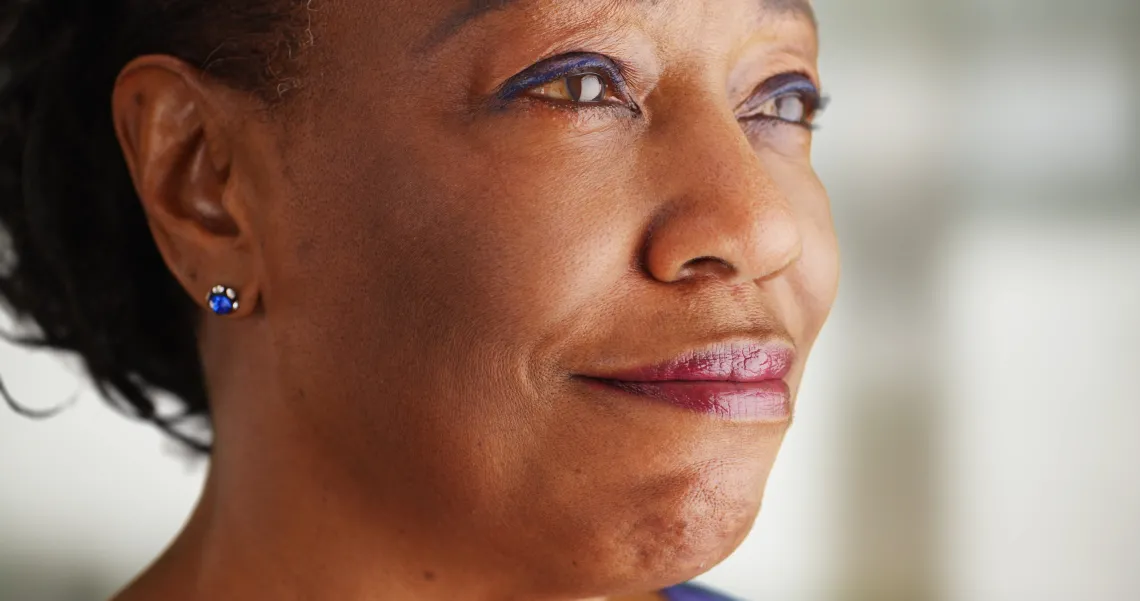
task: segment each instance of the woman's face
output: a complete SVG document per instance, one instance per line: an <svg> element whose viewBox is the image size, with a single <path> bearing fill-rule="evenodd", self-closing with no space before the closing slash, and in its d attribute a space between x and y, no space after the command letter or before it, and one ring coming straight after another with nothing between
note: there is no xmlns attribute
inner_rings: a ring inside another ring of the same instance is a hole
<svg viewBox="0 0 1140 601"><path fill-rule="evenodd" d="M805 3L786 0L474 0L359 0L319 6L312 14L314 45L304 57L303 86L272 119L250 121L239 139L232 176L255 208L257 327L245 331L259 350L212 365L219 464L250 459L239 447L301 456L288 477L322 482L332 511L358 511L361 539L406 540L429 557L459 557L489 573L509 574L535 591L646 590L692 577L726 557L748 533L793 409L772 380L739 396L664 385L666 400L600 383L598 379L705 349L733 351L697 362L785 380L794 399L806 358L835 297L839 263L827 196L810 163L811 131L803 126L818 88L816 32ZM217 383L249 377L266 393L255 402L229 397ZM226 320L207 321L207 337L226 337Z"/></svg>

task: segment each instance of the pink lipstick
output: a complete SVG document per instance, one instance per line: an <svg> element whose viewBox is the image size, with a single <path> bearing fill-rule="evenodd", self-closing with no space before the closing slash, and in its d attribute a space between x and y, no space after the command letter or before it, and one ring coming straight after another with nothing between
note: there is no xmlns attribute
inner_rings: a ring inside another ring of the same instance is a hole
<svg viewBox="0 0 1140 601"><path fill-rule="evenodd" d="M791 413L790 389L785 379L794 362L795 354L791 346L778 343L760 343L735 341L689 351L663 362L585 377L591 385L668 403L692 411L737 421L780 421L788 419Z"/></svg>

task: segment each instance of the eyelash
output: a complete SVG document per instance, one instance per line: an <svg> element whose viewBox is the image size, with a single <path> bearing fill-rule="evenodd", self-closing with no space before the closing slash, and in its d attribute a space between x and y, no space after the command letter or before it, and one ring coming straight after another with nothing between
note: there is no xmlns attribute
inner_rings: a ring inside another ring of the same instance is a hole
<svg viewBox="0 0 1140 601"><path fill-rule="evenodd" d="M632 98L622 72L623 66L601 55L586 53L573 53L559 56L537 64L517 75L503 85L497 95L501 105L526 96L527 92L539 86L550 84L562 79L585 75L596 75L606 83L607 89L613 91L622 101L620 105L613 102L580 103L533 97L532 99L558 105L570 105L577 110L583 109L624 107L636 114L640 114L641 109Z"/></svg>
<svg viewBox="0 0 1140 601"><path fill-rule="evenodd" d="M785 98L798 96L803 105L803 118L799 120L792 120L769 115L745 115L737 118L742 121L765 125L780 124L790 124L813 131L819 128L813 123L814 119L828 104L829 98L822 96L808 76L802 73L782 73L769 79L756 88L751 96L739 106L737 110L755 110L769 102L775 102Z"/></svg>
<svg viewBox="0 0 1140 601"><path fill-rule="evenodd" d="M623 107L639 115L642 110L632 98L622 71L631 67L615 63L614 59L591 53L572 53L555 57L533 65L503 84L496 95L501 105L520 99L533 89L562 79L585 75L596 75L605 81L608 90L612 90L622 101L620 105L613 102L578 102L536 97L529 99L551 104L570 107L574 110ZM806 74L798 73L783 73L769 79L756 88L752 96L738 107L758 106L793 95L798 95L804 105L804 119L797 121L766 115L748 115L737 118L742 122L765 126L769 125L788 124L811 130L819 129L812 119L828 105L829 98L822 96Z"/></svg>

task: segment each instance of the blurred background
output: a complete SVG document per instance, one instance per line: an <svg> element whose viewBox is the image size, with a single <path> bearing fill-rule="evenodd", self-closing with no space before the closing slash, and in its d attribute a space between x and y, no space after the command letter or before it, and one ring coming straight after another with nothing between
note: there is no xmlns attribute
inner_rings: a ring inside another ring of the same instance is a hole
<svg viewBox="0 0 1140 601"><path fill-rule="evenodd" d="M703 579L745 599L795 601L1133 601L1140 597L1140 157L1140 0L816 0L823 40L822 67L826 90L833 99L816 136L815 163L830 190L844 254L844 277L839 302L809 367L794 426L769 485L764 509L753 534L737 554ZM0 601L86 601L104 598L147 564L179 529L198 493L206 465L186 457L152 430L113 414L84 385L70 359L0 345L0 371L15 397L44 408L74 396L74 406L53 419L37 423L0 409Z"/></svg>

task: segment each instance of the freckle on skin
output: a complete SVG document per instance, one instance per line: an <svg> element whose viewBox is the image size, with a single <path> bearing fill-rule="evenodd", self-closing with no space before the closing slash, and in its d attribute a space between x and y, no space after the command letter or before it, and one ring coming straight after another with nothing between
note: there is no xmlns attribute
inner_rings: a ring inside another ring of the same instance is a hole
<svg viewBox="0 0 1140 601"><path fill-rule="evenodd" d="M425 571L423 575L425 580L433 583L436 579L436 574L432 571Z"/></svg>

